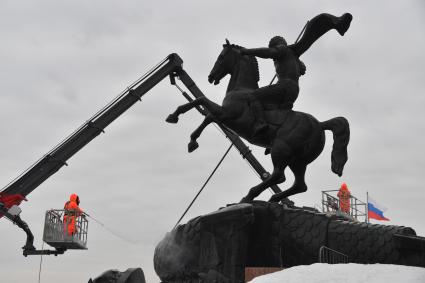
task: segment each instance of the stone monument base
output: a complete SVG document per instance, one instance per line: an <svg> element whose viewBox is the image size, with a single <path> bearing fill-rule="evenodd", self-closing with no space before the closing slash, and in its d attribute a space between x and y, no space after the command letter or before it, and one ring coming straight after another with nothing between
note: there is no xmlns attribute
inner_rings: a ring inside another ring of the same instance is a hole
<svg viewBox="0 0 425 283"><path fill-rule="evenodd" d="M260 201L255 201L251 203L233 204L212 213L195 218L168 233L156 248L154 258L155 271L164 283L197 282L245 282L245 267L283 268L319 262L319 249L324 246L347 256L349 263L379 263L409 265L425 267L425 238L417 236L412 228L401 226L391 226L344 221L310 209L295 207Z"/></svg>

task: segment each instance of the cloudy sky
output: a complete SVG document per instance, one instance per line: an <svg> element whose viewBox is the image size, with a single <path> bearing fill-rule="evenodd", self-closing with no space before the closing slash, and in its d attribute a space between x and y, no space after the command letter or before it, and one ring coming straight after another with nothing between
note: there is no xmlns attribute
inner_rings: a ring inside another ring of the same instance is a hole
<svg viewBox="0 0 425 283"><path fill-rule="evenodd" d="M410 226L425 237L424 206L425 131L424 98L425 3L420 1L260 1L200 1L164 1L147 4L141 1L9 1L0 1L0 126L1 132L0 161L1 183L5 185L93 115L136 79L169 54L175 52L183 58L185 69L209 98L220 104L224 96L227 80L216 86L208 85L207 76L226 39L246 47L265 47L271 37L280 34L293 43L308 19L323 12L339 15L349 11L354 17L350 30L342 38L334 31L326 35L301 57L308 70L300 82L300 94L294 109L312 114L320 120L342 115L350 121L352 135L349 147L349 159L343 177L339 178L330 171L330 153L332 138L329 133L325 151L307 170L308 192L292 198L299 206L320 204L321 190L336 189L344 180L357 198L366 200L366 192L389 208L386 214L391 220L390 224ZM22 216L34 231L36 247L41 247L44 212L51 208L61 208L73 191L81 196L81 207L128 240L121 240L95 223L89 224L89 251L71 251L62 256L43 258L42 282L84 282L110 268L142 267L149 282L158 282L152 263L155 246L173 226L227 148L230 144L214 126L207 128L199 140L200 148L189 155L186 148L190 133L201 123L202 117L195 111L182 116L178 125L164 123L166 116L185 100L166 79L147 94L141 103L135 105L106 129L106 134L100 136L69 160L69 164L35 190L22 206ZM240 200L259 179L234 148L183 221ZM37 282L40 257L24 258L20 253L26 234L3 218L0 222L0 267L3 282ZM261 86L269 83L274 73L272 62L260 59ZM251 146L254 153L267 169L271 170L270 158L263 156L263 149ZM287 188L294 180L287 170L288 181L280 187ZM271 194L266 190L259 199L268 199Z"/></svg>

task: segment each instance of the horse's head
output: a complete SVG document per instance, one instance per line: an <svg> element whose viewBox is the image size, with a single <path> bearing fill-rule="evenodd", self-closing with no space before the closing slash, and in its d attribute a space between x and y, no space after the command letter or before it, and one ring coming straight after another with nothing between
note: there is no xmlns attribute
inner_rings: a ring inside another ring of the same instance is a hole
<svg viewBox="0 0 425 283"><path fill-rule="evenodd" d="M226 43L223 45L223 49L217 59L208 77L208 81L217 85L223 77L224 77L228 74L231 74L235 65L237 61L240 57L240 47L232 44L226 39Z"/></svg>

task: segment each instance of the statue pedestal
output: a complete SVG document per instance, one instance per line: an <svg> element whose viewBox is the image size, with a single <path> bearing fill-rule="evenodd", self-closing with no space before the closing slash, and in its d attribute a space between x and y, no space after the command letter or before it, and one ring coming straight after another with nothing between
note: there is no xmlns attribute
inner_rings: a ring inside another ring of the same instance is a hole
<svg viewBox="0 0 425 283"><path fill-rule="evenodd" d="M295 207L287 207L279 204L260 201L250 203L230 205L215 212L195 218L171 231L158 245L155 251L154 262L155 269L163 283L196 282L245 282L245 268L282 268L319 262L319 250L323 245L347 256L350 263L383 263L419 266L425 267L425 238L417 237L413 229L401 226L389 226L343 221L312 210Z"/></svg>

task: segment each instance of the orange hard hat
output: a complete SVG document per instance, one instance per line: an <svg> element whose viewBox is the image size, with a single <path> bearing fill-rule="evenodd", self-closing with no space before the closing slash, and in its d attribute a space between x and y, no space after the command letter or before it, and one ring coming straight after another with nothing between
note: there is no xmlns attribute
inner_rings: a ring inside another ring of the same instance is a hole
<svg viewBox="0 0 425 283"><path fill-rule="evenodd" d="M348 190L348 187L346 183L342 183L341 188L341 189L346 190Z"/></svg>

